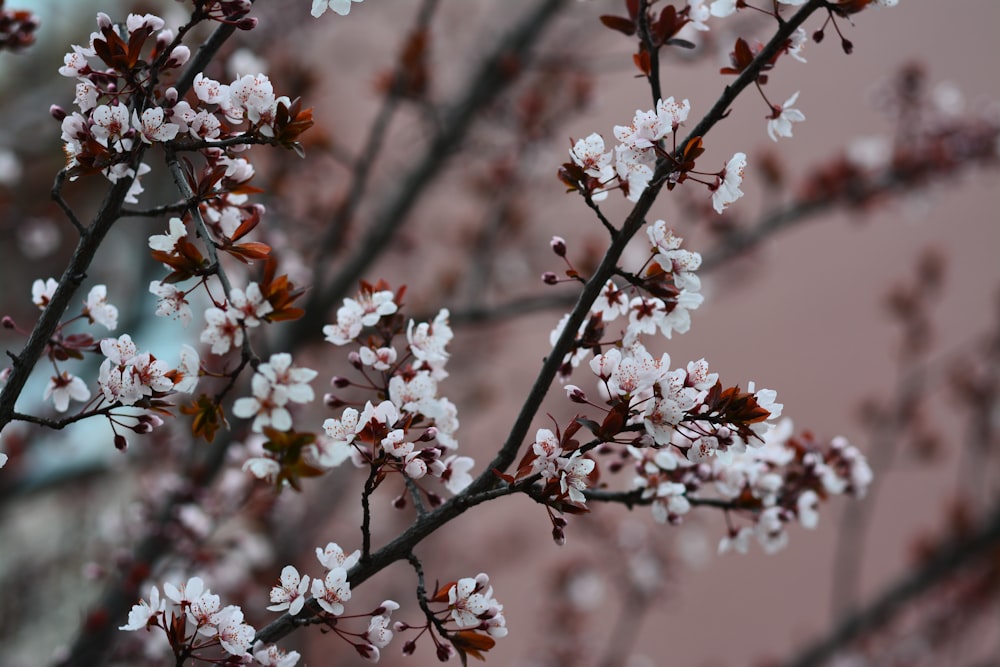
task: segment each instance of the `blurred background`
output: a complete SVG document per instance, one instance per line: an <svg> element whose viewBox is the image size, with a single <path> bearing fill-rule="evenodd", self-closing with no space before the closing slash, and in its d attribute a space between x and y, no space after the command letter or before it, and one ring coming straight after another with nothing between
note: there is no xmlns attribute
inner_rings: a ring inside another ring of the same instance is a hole
<svg viewBox="0 0 1000 667"><path fill-rule="evenodd" d="M715 555L727 527L721 513L701 507L677 527L654 525L647 510L599 507L589 517L571 518L565 547L553 545L544 509L522 497L477 507L417 548L430 578L445 581L488 571L512 633L487 656L493 665L779 665L918 564L928 547L981 518L998 500L997 336L1000 325L1000 227L995 209L1000 89L995 42L1000 6L989 0L907 0L895 9L864 12L838 24L855 49L845 56L832 25L804 49L805 64L782 57L763 91L776 104L796 93L806 121L776 145L766 135L767 105L749 89L707 139L701 169L719 170L736 150L748 153L746 196L719 218L704 188L683 186L660 197L649 217L663 219L711 262L702 276L706 303L694 313L691 333L662 342L675 368L704 356L725 383L774 388L795 426L826 438L842 434L868 454L879 479L865 501L837 499L823 506L817 531L792 527L789 547L778 554ZM268 213L259 233L299 285L338 275L362 252L371 255L360 278L407 285L407 312L419 318L449 307L456 335L443 393L458 405L461 449L483 465L503 439L549 347L549 333L576 295L572 284L545 288L540 273L563 270L547 242L563 235L575 265L584 271L601 257L608 236L579 196L565 193L555 174L572 140L630 122L635 110L652 108L648 85L634 74L632 40L600 26L600 14L625 14L623 1L565 2L531 48L514 56L489 101L473 100L470 126L455 126L478 65L537 2L366 0L345 17L310 18L308 2L258 1L259 28L231 39L209 73L220 80L265 70L280 94L301 95L318 122L303 138L307 156L255 148L252 156ZM118 453L105 426L86 422L56 433L8 426L0 446L12 459L0 477L0 663L13 666L48 664L71 644L105 587L129 560L163 494L185 483L177 474L193 447L182 420ZM32 281L60 275L76 239L48 193L64 160L50 104L71 108L74 84L56 73L70 44L85 44L97 9L119 20L128 11L157 13L177 26L189 5L177 2L21 2L7 8L33 8L42 19L37 43L22 54L0 53L0 311L28 330L38 313L30 299ZM208 587L256 614L247 620L259 628L275 617L262 609L284 563L317 572L311 548L335 541L348 550L358 546L360 472L345 468L278 497L240 472L247 425L234 420L229 464L206 490L174 513L173 553L158 560L151 582L203 573ZM843 650L840 665L995 665L1000 654L997 593L983 584L986 601L977 607L945 587L909 602L909 611L866 642ZM147 237L166 230L166 219L126 218L115 227L85 285L104 283L122 315L118 326L160 357L173 358L178 339L197 340L199 316L189 329L155 317L145 286L162 273L145 251ZM690 37L697 48L664 56L663 94L690 99L692 127L730 79L719 73L737 36L766 38L772 23L745 11ZM358 612L389 596L404 605L396 618L418 620L411 571L398 564L354 592ZM333 312L311 312L312 335L297 337L296 362L321 370L314 387L349 368L340 351L322 343L318 331ZM303 653L305 665L361 663L338 638L306 629L282 643ZM419 168L431 170L393 233L371 253L364 240L399 200L399 192ZM85 177L65 188L67 200L84 220L106 192L103 178ZM376 545L393 538L413 517L388 506L398 489L383 489L377 509ZM149 207L177 200L165 169L154 161L139 203ZM17 407L42 413L45 372L40 369ZM434 4L425 51L406 40L422 11ZM555 387L542 410L564 423L576 412ZM381 144L369 178L359 187L358 161L375 134ZM122 637L115 664L144 664L132 635ZM871 190L844 187L846 172L890 178ZM613 193L602 209L613 223L623 220L629 204ZM993 145L965 147L960 160L941 136L976 144L993 127ZM938 644L927 630L945 617L963 621ZM260 350L279 351L286 323L260 340ZM387 95L398 62L408 78L397 96ZM318 406L301 420L319 425L333 413ZM383 651L383 664L403 664L397 643ZM432 664L432 652L422 644L409 664ZM3 347L16 352L24 339L4 330ZM388 105L386 129L372 131ZM453 130L456 145L435 143Z"/></svg>

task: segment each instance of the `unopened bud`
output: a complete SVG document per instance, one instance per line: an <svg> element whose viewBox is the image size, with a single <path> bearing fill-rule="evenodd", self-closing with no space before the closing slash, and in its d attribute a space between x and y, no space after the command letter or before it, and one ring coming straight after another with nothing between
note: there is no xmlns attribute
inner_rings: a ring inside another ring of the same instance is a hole
<svg viewBox="0 0 1000 667"><path fill-rule="evenodd" d="M812 38L814 42L819 43L823 41L824 37L824 33L822 29L818 29L813 33Z"/></svg>
<svg viewBox="0 0 1000 667"><path fill-rule="evenodd" d="M378 648L370 644L358 644L354 645L357 652L365 659L372 662L378 662L380 655Z"/></svg>
<svg viewBox="0 0 1000 667"><path fill-rule="evenodd" d="M102 30L107 28L111 28L113 24L110 17L106 13L102 12L98 12L97 17L97 22L98 28Z"/></svg>
<svg viewBox="0 0 1000 667"><path fill-rule="evenodd" d="M114 445L117 450L124 452L127 448L128 444L126 438L120 434L116 434L114 438Z"/></svg>
<svg viewBox="0 0 1000 667"><path fill-rule="evenodd" d="M563 238L558 236L554 236L551 241L550 245L553 251L556 255L561 257L565 257L567 250L566 242Z"/></svg>
<svg viewBox="0 0 1000 667"><path fill-rule="evenodd" d="M853 43L845 37L842 41L842 48L845 54L851 54L853 51Z"/></svg>
<svg viewBox="0 0 1000 667"><path fill-rule="evenodd" d="M357 351L351 351L348 355L348 360L351 365L357 369L360 370L363 366L360 355Z"/></svg>
<svg viewBox="0 0 1000 667"><path fill-rule="evenodd" d="M425 431L418 439L418 441L425 442L435 440L438 434L438 431L436 427L428 427Z"/></svg>
<svg viewBox="0 0 1000 667"><path fill-rule="evenodd" d="M439 644L436 648L436 653L438 660L442 662L447 662L450 658L452 652L449 645Z"/></svg>
<svg viewBox="0 0 1000 667"><path fill-rule="evenodd" d="M60 122L66 118L68 114L61 106L54 104L49 107L49 112L52 117L56 120Z"/></svg>
<svg viewBox="0 0 1000 667"><path fill-rule="evenodd" d="M444 503L443 498L439 495L433 492L428 492L427 497L429 505L433 508L438 507Z"/></svg>
<svg viewBox="0 0 1000 667"><path fill-rule="evenodd" d="M343 400L339 399L336 395L328 393L324 395L324 403L327 407L332 408L336 408L341 407L346 404Z"/></svg>
<svg viewBox="0 0 1000 667"><path fill-rule="evenodd" d="M2 327L5 329L15 329L16 325L13 319L9 316L4 316L2 319Z"/></svg>
<svg viewBox="0 0 1000 667"><path fill-rule="evenodd" d="M564 517L560 516L553 516L551 520L553 525L560 528L563 528L568 525L568 521Z"/></svg>
<svg viewBox="0 0 1000 667"><path fill-rule="evenodd" d="M335 376L331 378L330 383L331 386L337 388L347 388L350 384L350 379L340 376Z"/></svg>
<svg viewBox="0 0 1000 667"><path fill-rule="evenodd" d="M247 31L252 30L258 25L258 19L254 17L245 17L236 23L236 27L241 30Z"/></svg>
<svg viewBox="0 0 1000 667"><path fill-rule="evenodd" d="M405 495L399 495L392 501L392 505L394 509L401 510L406 507L407 503Z"/></svg>
<svg viewBox="0 0 1000 667"><path fill-rule="evenodd" d="M393 625L393 629L395 633L403 632L409 629L410 627L406 622L400 621L396 621ZM404 643L404 652L406 647ZM408 644L412 642L407 642Z"/></svg>
<svg viewBox="0 0 1000 667"><path fill-rule="evenodd" d="M414 640L410 640L405 642L402 648L402 654L405 656L410 656L415 652L416 644Z"/></svg>
<svg viewBox="0 0 1000 667"><path fill-rule="evenodd" d="M580 388L574 385L566 385L565 389L568 397L572 402L579 403L587 403L586 395Z"/></svg>
<svg viewBox="0 0 1000 667"><path fill-rule="evenodd" d="M558 284L558 277L555 273L551 272L544 272L541 277L543 283L549 285L553 285Z"/></svg>
<svg viewBox="0 0 1000 667"><path fill-rule="evenodd" d="M559 527L554 527L552 531L552 537L554 541L557 546L564 546L566 541L565 533L563 529Z"/></svg>

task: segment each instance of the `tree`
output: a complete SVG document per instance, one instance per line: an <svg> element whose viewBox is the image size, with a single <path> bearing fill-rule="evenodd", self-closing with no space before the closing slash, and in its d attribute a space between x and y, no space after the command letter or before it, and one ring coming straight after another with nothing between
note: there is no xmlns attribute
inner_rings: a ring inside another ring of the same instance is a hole
<svg viewBox="0 0 1000 667"><path fill-rule="evenodd" d="M104 589L57 660L62 664L181 664L254 658L263 664L294 664L293 642L316 637L322 652L390 660L389 653L487 658L516 623L504 586L464 552L509 541L536 554L593 530L594 554L545 576L549 641L538 650L541 664L625 663L639 621L664 594L663 570L677 556L643 525L699 521L724 551L777 551L819 520L819 508L838 495L872 496L902 441L928 459L937 441L920 412L949 369L961 368L952 384L974 430L983 492L954 512L944 535L926 546L922 564L868 606L858 605L858 558L870 505L846 511L836 572L838 625L829 639L790 662L806 665L881 627L928 589L949 600L948 619L978 617L995 589L997 516L988 503L995 435L996 333L942 361L929 357L933 297L941 292L942 262L927 254L912 281L891 291L890 306L904 333L899 388L867 411L874 466L848 440L791 426L775 391L728 378L726 366L678 356L679 335L698 325L703 274L756 253L780 231L834 209L867 214L892 199L997 162L998 119L976 110L964 113L913 64L883 85L877 101L896 125L894 139L819 158L794 175L780 157L748 148L766 135L780 152L804 126L807 96L779 83L811 41L854 58L850 30L896 3L853 1L664 3L629 0L597 19L592 7L558 0L524 3L493 45L461 43L470 10L424 0L406 6L313 2L311 30L371 49L387 28L409 20L394 59L375 81L379 103L366 130L358 132L328 64L312 65L300 45L307 4L208 0L168 5L172 22L141 9L125 18L98 14L96 32L65 55L60 74L77 86L73 106L53 106L66 156L50 192L76 247L53 278L31 277L32 314L25 285L3 325L14 334L0 404L9 504L43 471L60 473L45 484L77 494L91 474L138 498L102 540L87 540L95 575ZM618 124L598 131L585 119L596 67L583 46L611 36L633 56L614 55L617 80L637 75L646 90L613 110ZM47 432L65 430L121 450L117 464L47 468L36 460ZM563 309L542 362L498 340L514 318ZM969 643L970 625L942 622L942 607L928 607L914 626L933 657ZM583 616L602 586L623 597L614 629L595 652ZM668 76L709 59L720 47L731 61L711 78L712 100L677 90ZM38 21L7 9L5 46L29 47ZM577 114L585 127L559 165L538 160ZM728 146L720 131L763 101L766 122ZM531 208L555 200L574 224L552 238ZM477 53L466 84L451 83L446 48ZM483 375L510 381L514 401L483 394ZM380 18L370 40L348 31L365 11ZM883 634L867 659L897 655L893 634ZM26 189L11 201L31 212L42 198ZM479 421L483 445L466 447L469 423ZM336 97L324 124L309 106ZM501 525L491 513L526 509ZM744 342L739 357L764 357Z"/></svg>

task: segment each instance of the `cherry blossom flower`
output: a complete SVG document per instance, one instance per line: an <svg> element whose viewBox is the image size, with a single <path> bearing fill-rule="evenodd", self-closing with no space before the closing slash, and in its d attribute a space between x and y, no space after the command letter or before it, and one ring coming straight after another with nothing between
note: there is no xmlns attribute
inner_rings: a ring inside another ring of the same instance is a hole
<svg viewBox="0 0 1000 667"><path fill-rule="evenodd" d="M235 310L228 308L224 310L219 308L211 307L206 310L204 314L206 325L200 336L200 341L211 346L211 353L219 355L224 354L233 348L237 348L242 345L244 335L241 320Z"/></svg>
<svg viewBox="0 0 1000 667"><path fill-rule="evenodd" d="M254 647L253 657L256 662L265 667L294 667L298 662L301 656L297 651L286 652L282 650L274 644L264 647L260 641Z"/></svg>
<svg viewBox="0 0 1000 667"><path fill-rule="evenodd" d="M451 455L443 461L445 469L440 476L441 480L447 489L454 494L458 494L468 486L474 480L469 472L475 463L472 458L464 456Z"/></svg>
<svg viewBox="0 0 1000 667"><path fill-rule="evenodd" d="M733 157L722 172L718 183L714 186L713 201L713 207L720 214L732 203L744 195L739 187L742 182L747 161L744 153L738 151Z"/></svg>
<svg viewBox="0 0 1000 667"><path fill-rule="evenodd" d="M165 121L163 108L155 107L143 110L141 119L137 111L133 111L132 121L133 127L139 132L143 142L149 144L159 141L164 142L173 140L180 129L179 125Z"/></svg>
<svg viewBox="0 0 1000 667"><path fill-rule="evenodd" d="M808 42L808 36L804 29L800 27L789 37L788 47L786 47L787 53L800 62L807 63L806 59L803 57L802 52L805 46Z"/></svg>
<svg viewBox="0 0 1000 667"><path fill-rule="evenodd" d="M737 0L714 0L710 6L710 12L712 16L719 17L725 17L734 13L737 8Z"/></svg>
<svg viewBox="0 0 1000 667"><path fill-rule="evenodd" d="M767 132L771 139L776 142L779 136L784 137L792 137L792 123L805 121L805 117L803 113L797 109L791 108L798 98L799 92L797 91L781 105L774 107L774 111L767 124Z"/></svg>
<svg viewBox="0 0 1000 667"><path fill-rule="evenodd" d="M89 292L84 305L83 313L92 322L97 322L109 330L113 330L117 327L118 313L118 309L107 302L107 293L106 286L102 285L95 285Z"/></svg>
<svg viewBox="0 0 1000 667"><path fill-rule="evenodd" d="M711 15L709 8L704 6L705 0L687 0L688 10L688 16L691 22L691 26L695 29L701 31L709 31L709 26L705 23Z"/></svg>
<svg viewBox="0 0 1000 667"><path fill-rule="evenodd" d="M112 150L115 139L122 150L129 149L122 142L130 127L127 107L123 104L111 105L101 105L95 108L91 114L91 118L94 124L91 128L92 135L99 143Z"/></svg>
<svg viewBox="0 0 1000 667"><path fill-rule="evenodd" d="M449 355L445 348L454 336L448 322L449 314L448 309L441 309L435 318L433 322L416 324L413 320L409 322L406 335L413 355L419 360L427 362L433 369L439 369L446 363Z"/></svg>
<svg viewBox="0 0 1000 667"><path fill-rule="evenodd" d="M287 609L292 616L297 615L303 608L309 588L310 579L308 575L301 577L295 567L290 565L283 568L280 577L280 585L272 588L270 592L270 600L273 604L266 608L271 611L283 611Z"/></svg>
<svg viewBox="0 0 1000 667"><path fill-rule="evenodd" d="M291 415L285 406L290 402L306 404L314 399L314 393L307 383L317 375L316 371L307 368L293 367L291 354L279 353L271 356L269 362L260 364L251 382L253 396L237 399L233 405L233 414L243 418L255 417L252 428L255 432L261 432L264 426L270 426L280 431L288 431L292 425Z"/></svg>
<svg viewBox="0 0 1000 667"><path fill-rule="evenodd" d="M44 309L48 304L58 287L59 283L54 278L49 278L44 282L40 279L35 280L32 287L32 300L40 309Z"/></svg>
<svg viewBox="0 0 1000 667"><path fill-rule="evenodd" d="M507 631L502 611L503 607L493 597L493 589L489 585L489 576L481 572L476 578L461 578L448 590L450 616L460 628L478 627L485 622L490 635L499 638L507 635Z"/></svg>
<svg viewBox="0 0 1000 667"><path fill-rule="evenodd" d="M320 606L327 612L336 616L343 614L344 610L343 603L351 599L350 585L347 581L347 570L339 567L329 571L323 580L317 579L312 580L312 595Z"/></svg>
<svg viewBox="0 0 1000 667"><path fill-rule="evenodd" d="M9 460L9 456L5 453L0 453L0 468L3 468Z"/></svg>
<svg viewBox="0 0 1000 667"><path fill-rule="evenodd" d="M205 77L203 73L197 73L194 79L192 87L198 99L207 104L220 104L227 100L229 95L229 88L217 81Z"/></svg>
<svg viewBox="0 0 1000 667"><path fill-rule="evenodd" d="M148 245L151 249L170 254L174 254L178 240L187 236L187 230L185 225L181 218L173 217L168 220L169 229L168 233L164 235L154 235L149 237Z"/></svg>
<svg viewBox="0 0 1000 667"><path fill-rule="evenodd" d="M312 16L317 17L323 15L328 8L335 13L342 16L348 15L350 11L352 2L363 2L363 0L313 0L311 12Z"/></svg>
<svg viewBox="0 0 1000 667"><path fill-rule="evenodd" d="M204 586L204 580L196 576L188 579L187 582L178 586L170 582L164 582L163 587L165 596L179 609L185 609L207 592Z"/></svg>
<svg viewBox="0 0 1000 667"><path fill-rule="evenodd" d="M59 412L66 412L68 408L70 399L84 402L90 399L91 393L85 382L76 376L64 371L60 375L51 377L45 390L44 399L52 398L55 409Z"/></svg>
<svg viewBox="0 0 1000 667"><path fill-rule="evenodd" d="M593 133L582 139L578 140L569 151L570 156L574 163L581 167L587 174L596 178L603 184L609 181L616 175L612 162L613 153L609 151L605 152L605 145L602 135ZM594 199L599 201L607 196L607 192L595 193Z"/></svg>
<svg viewBox="0 0 1000 667"><path fill-rule="evenodd" d="M128 631L136 631L147 628L152 623L156 623L157 617L165 611L165 600L161 600L159 591L155 585L151 589L149 602L142 600L137 604L133 605L128 616L128 623L119 627L119 630Z"/></svg>
<svg viewBox="0 0 1000 667"><path fill-rule="evenodd" d="M563 494L568 494L570 500L579 503L585 503L586 498L583 493L587 488L587 477L594 469L596 464L594 460L582 457L579 450L575 450L568 458L562 457L556 459L560 470L560 489Z"/></svg>
<svg viewBox="0 0 1000 667"><path fill-rule="evenodd" d="M341 569L348 570L354 566L360 559L361 554L360 550L356 550L349 555L345 555L342 549L335 543L329 542L324 549L316 548L316 555L318 560L323 567L329 570L341 568Z"/></svg>
<svg viewBox="0 0 1000 667"><path fill-rule="evenodd" d="M256 478L270 482L274 480L281 471L281 466L278 462L271 458L261 457L253 457L244 462L242 469L244 472L248 472Z"/></svg>
<svg viewBox="0 0 1000 667"><path fill-rule="evenodd" d="M184 291L177 289L174 285L154 280L149 283L149 292L158 297L155 315L162 317L171 317L180 321L184 327L188 326L192 318L191 308Z"/></svg>
<svg viewBox="0 0 1000 667"><path fill-rule="evenodd" d="M256 632L253 627L243 622L244 618L243 612L238 606L230 605L219 612L217 616L217 635L222 648L232 655L240 657L247 655Z"/></svg>

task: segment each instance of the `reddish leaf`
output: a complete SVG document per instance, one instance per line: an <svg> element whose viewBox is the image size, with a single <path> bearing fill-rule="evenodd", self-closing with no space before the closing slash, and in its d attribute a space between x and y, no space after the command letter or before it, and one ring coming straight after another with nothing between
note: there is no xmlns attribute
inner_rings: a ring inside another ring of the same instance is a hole
<svg viewBox="0 0 1000 667"><path fill-rule="evenodd" d="M610 15L602 15L599 20L607 27L622 33L628 36L634 35L636 31L636 26L635 22L629 19L622 17Z"/></svg>

